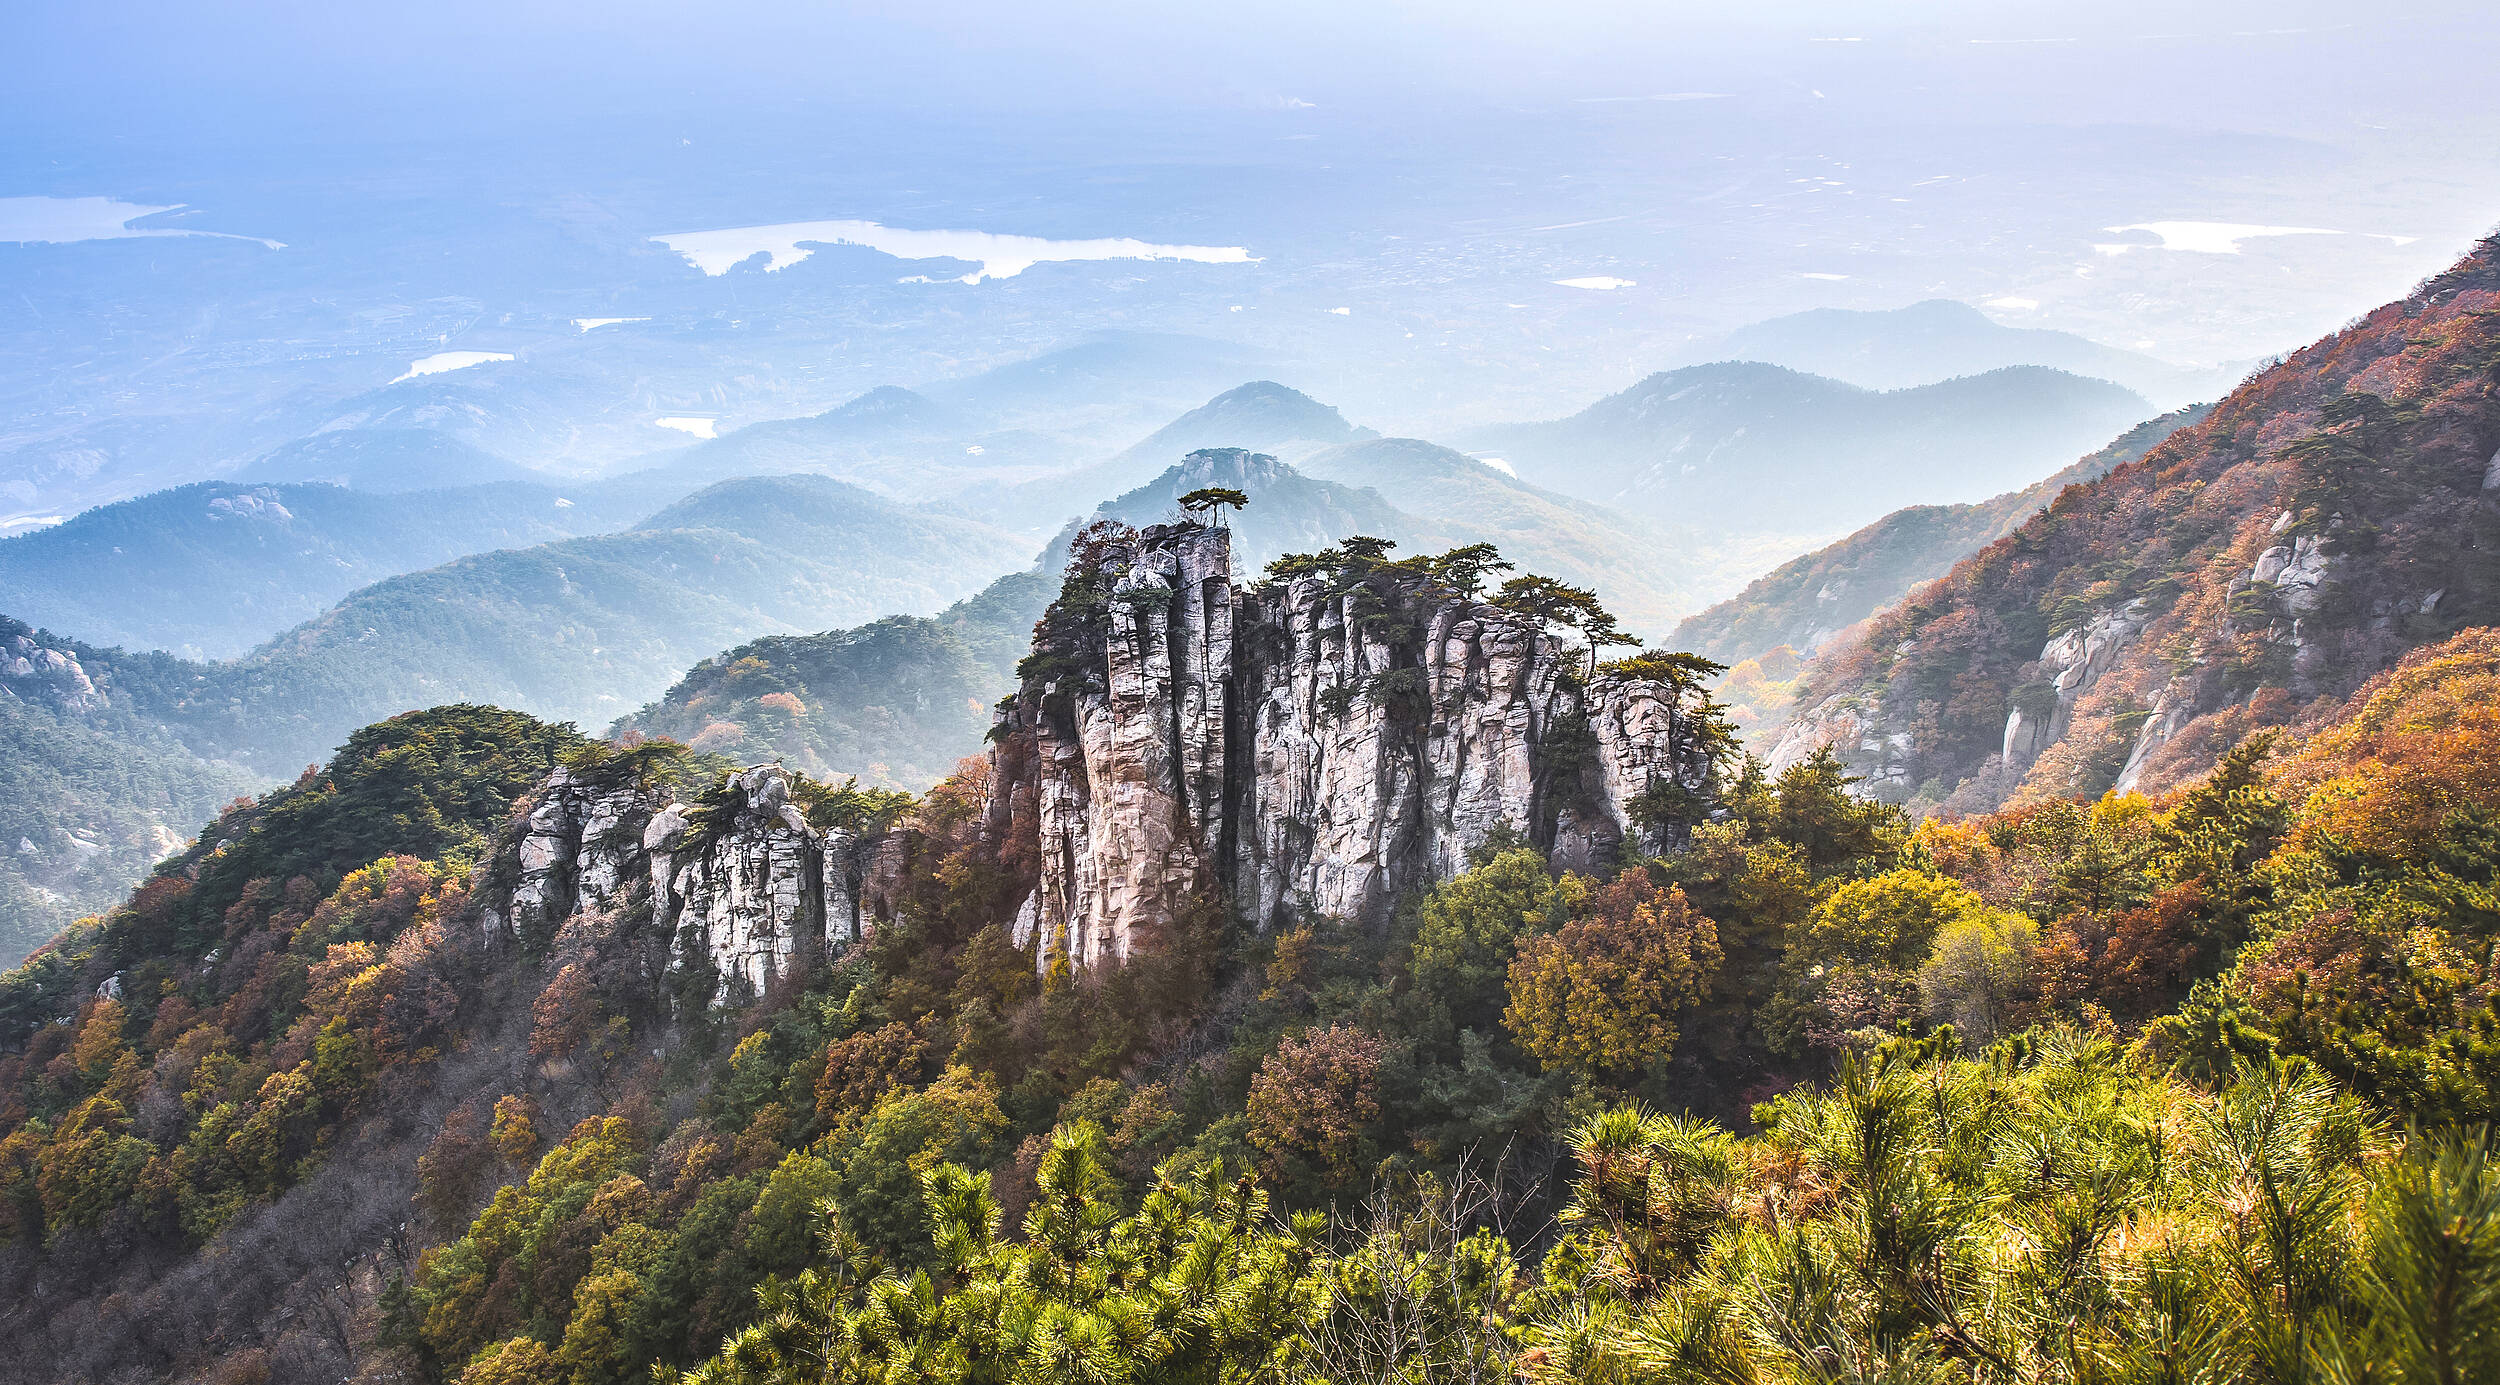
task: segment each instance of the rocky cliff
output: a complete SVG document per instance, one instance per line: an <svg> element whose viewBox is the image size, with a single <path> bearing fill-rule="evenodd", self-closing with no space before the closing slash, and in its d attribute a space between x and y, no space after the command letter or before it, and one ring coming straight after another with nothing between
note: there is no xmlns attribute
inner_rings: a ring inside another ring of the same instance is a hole
<svg viewBox="0 0 2500 1385"><path fill-rule="evenodd" d="M1435 559L1388 562L1358 539L1260 583L1235 581L1229 531L1191 523L1134 529L1106 522L1078 537L1064 583L993 729L979 839L985 855L1018 878L1013 936L1042 966L1093 966L1153 946L1192 911L1227 908L1258 929L1300 919L1378 921L1404 893L1463 870L1473 849L1505 841L1529 842L1563 866L1604 867L1629 850L1657 850L1714 799L1718 723L1692 680L1651 659L1599 666L1552 621L1476 599ZM718 1003L762 994L810 955L836 952L891 916L912 832L861 833L810 822L778 766L735 773L696 805L595 774L557 771L531 800L482 926L526 940L547 940L584 909L624 915L668 947L668 967Z"/></svg>
<svg viewBox="0 0 2500 1385"><path fill-rule="evenodd" d="M803 959L831 954L862 937L862 886L883 836L812 825L791 795L791 780L780 767L767 765L733 774L700 804L680 803L658 789L558 769L535 795L510 853L509 890L491 897L480 919L487 931L526 940L548 940L582 910L633 911L649 937L666 944L672 973L702 972L696 998L736 1003L762 995Z"/></svg>
<svg viewBox="0 0 2500 1385"><path fill-rule="evenodd" d="M1261 583L1237 583L1225 529L1174 525L1096 530L1080 551L994 730L988 828L1003 857L1031 878L1014 930L1045 967L1058 958L1082 967L1145 948L1195 901L1221 898L1257 928L1295 919L1377 920L1404 892L1461 870L1470 850L1500 838L1530 842L1564 865L1600 865L1675 828L1669 805L1703 801L1713 769L1700 694L1668 679L1589 669L1585 653L1545 622L1485 603L1440 580L1429 560L1390 563L1334 550Z"/></svg>

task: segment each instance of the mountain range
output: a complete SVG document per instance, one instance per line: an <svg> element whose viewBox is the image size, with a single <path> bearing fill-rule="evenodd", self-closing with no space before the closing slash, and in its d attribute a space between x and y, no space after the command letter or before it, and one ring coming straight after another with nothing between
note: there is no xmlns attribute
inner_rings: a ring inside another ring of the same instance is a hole
<svg viewBox="0 0 2500 1385"><path fill-rule="evenodd" d="M541 484L511 482L383 493L331 483L244 483L211 480L89 510L63 523L0 541L0 588L11 614L38 626L77 633L92 641L213 659L239 656L278 631L314 617L358 587L485 550L521 547L610 530L630 521L584 493L580 502Z"/></svg>
<svg viewBox="0 0 2500 1385"><path fill-rule="evenodd" d="M2156 412L2143 398L2117 385L2039 367L2012 367L1909 389L1874 391L1772 365L1732 362L1660 372L1563 420L1480 429L1461 440L1471 452L1503 459L1522 479L1671 528L1710 534L1734 531L1817 539L1847 532L1905 505L1977 500L2032 483Z"/></svg>
<svg viewBox="0 0 2500 1385"><path fill-rule="evenodd" d="M1695 361L1750 361L1774 364L1876 390L1900 390L2016 366L2034 366L2116 383L2168 410L2221 396L2246 373L2246 367L2191 368L2175 365L2141 352L2108 346L2068 332L2005 325L1963 301L1932 299L1889 310L1816 309L1766 320L1721 337L1690 353Z"/></svg>
<svg viewBox="0 0 2500 1385"><path fill-rule="evenodd" d="M1347 532L1370 532L1414 550L1489 541L1524 568L1596 590L1635 631L1656 634L1696 602L1730 589L1779 539L1663 526L1636 507L1579 499L1525 482L1509 470L1421 440L1380 438L1303 393L1263 380L1225 390L1101 461L1068 468L1070 434L971 430L1035 416L1051 379L1105 391L1227 368L1228 353L1118 337L1012 364L932 392L882 388L818 417L752 425L606 478L553 479L509 465L474 443L386 419L322 432L255 464L264 481L203 483L107 507L0 545L0 570L25 619L120 692L115 716L21 738L56 788L25 796L28 826L121 843L88 870L96 882L121 878L188 827L198 795L137 795L149 832L123 832L62 787L103 781L85 749L129 731L130 757L162 782L230 787L288 776L364 721L430 702L494 701L594 727L620 722L908 789L923 787L968 749L1036 610L1029 596L991 602L1003 624L923 616L1064 545L1068 516L1093 513L1140 525L1172 518L1179 493L1203 484L1237 484L1255 497L1234 531L1245 563L1325 547ZM844 470L875 487L938 494L1019 467L1060 469L1018 486L975 485L932 507L904 504L824 474ZM76 907L22 891L18 929L35 936ZM1707 420L1737 444L1779 420L1732 407ZM786 690L807 715L777 727L760 698ZM772 678L733 689L720 671L760 664ZM1228 447L1231 461L1173 467L1174 456ZM113 645L171 648L183 658L122 654ZM986 645L987 655L943 648L942 634ZM1849 387L1810 381L1806 390L1855 399Z"/></svg>
<svg viewBox="0 0 2500 1385"><path fill-rule="evenodd" d="M774 631L814 631L895 611L933 611L1030 560L1030 544L968 520L914 509L826 477L794 475L721 482L627 531L476 554L366 585L313 618L229 661L189 661L161 653L125 653L12 625L27 651L0 659L0 696L21 761L11 819L31 848L0 856L0 944L30 946L127 882L197 824L202 805L290 776L324 756L356 727L413 708L458 701L496 702L600 727L664 690L678 672L719 650ZM78 852L77 888L62 851ZM319 485L325 501L350 494Z"/></svg>
<svg viewBox="0 0 2500 1385"><path fill-rule="evenodd" d="M2044 507L2068 486L2096 478L2143 455L2175 431L2202 418L2211 405L2195 405L2141 423L2096 452L2030 486L1973 504L1912 506L1899 510L1835 543L1789 561L1747 585L1740 594L1688 616L1676 626L1671 645L1732 665L1784 646L1809 656L1828 640L2000 538Z"/></svg>

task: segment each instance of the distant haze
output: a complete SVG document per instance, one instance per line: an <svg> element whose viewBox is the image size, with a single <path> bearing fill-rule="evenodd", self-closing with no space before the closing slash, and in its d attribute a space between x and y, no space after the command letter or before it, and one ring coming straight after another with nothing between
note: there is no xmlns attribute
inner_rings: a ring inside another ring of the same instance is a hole
<svg viewBox="0 0 2500 1385"><path fill-rule="evenodd" d="M1125 332L1259 362L1144 399L1117 381L1045 381L1002 436L963 440L956 456L1100 463L1224 387L1276 375L1385 433L1446 441L1474 428L1568 415L1763 323L1821 309L1884 313L1937 301L2070 339L2066 356L1908 351L1891 342L1795 343L1779 362L1891 388L1935 383L1938 371L2033 363L2106 376L2162 406L2209 395L2258 360L2317 337L2445 264L2500 218L2495 20L2485 6L2214 3L1786 5L1761 14L1703 3L1263 0L1206 9L1117 0L1070 6L726 1L699 14L654 0L444 0L419 7L193 6L167 0L29 0L0 9L0 121L0 530L243 467L322 428L434 429L524 468L570 477L639 466L702 418L716 429L820 415L883 386L924 392Z"/></svg>

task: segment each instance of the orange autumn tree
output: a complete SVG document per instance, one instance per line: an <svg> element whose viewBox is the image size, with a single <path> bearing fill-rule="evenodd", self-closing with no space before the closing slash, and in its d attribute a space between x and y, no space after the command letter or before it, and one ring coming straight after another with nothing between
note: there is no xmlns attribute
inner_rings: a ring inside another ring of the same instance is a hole
<svg viewBox="0 0 2500 1385"><path fill-rule="evenodd" d="M2291 797L2306 799L2296 839L2312 847L2329 838L2364 852L2393 859L2412 859L2454 812L2500 808L2500 776L2491 771L2500 760L2500 629L2468 630L2438 645L2416 651L2354 695L2337 721L2300 747L2275 775Z"/></svg>
<svg viewBox="0 0 2500 1385"><path fill-rule="evenodd" d="M1509 970L1509 1004L1503 1019L1514 1038L1549 1071L1570 1069L1609 1079L1627 1079L1670 1056L1680 1035L1677 1017L1704 997L1724 959L1714 922L1691 909L1681 889L1657 886L1642 866L1625 869L1609 885L1590 891L1574 918L1554 933L1523 938Z"/></svg>
<svg viewBox="0 0 2500 1385"><path fill-rule="evenodd" d="M1305 1159L1335 1182L1349 1181L1362 1170L1358 1154L1367 1128L1379 1117L1378 1082L1387 1043L1379 1036L1349 1025L1338 1025L1285 1039L1252 1079L1246 1107L1250 1141L1268 1156L1272 1174L1291 1158Z"/></svg>

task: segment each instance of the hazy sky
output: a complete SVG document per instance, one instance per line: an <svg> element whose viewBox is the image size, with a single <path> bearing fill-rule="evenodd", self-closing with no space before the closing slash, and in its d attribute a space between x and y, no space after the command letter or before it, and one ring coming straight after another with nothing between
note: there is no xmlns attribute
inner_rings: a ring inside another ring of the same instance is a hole
<svg viewBox="0 0 2500 1385"><path fill-rule="evenodd" d="M400 121L414 108L455 123L467 116L562 119L581 110L709 109L796 98L902 106L1108 108L1326 102L1363 106L1670 94L1700 84L1758 94L1795 87L1880 101L1888 119L1962 118L1991 105L2026 118L2212 123L2238 129L2316 129L2355 119L2490 122L2491 7L2469 3L1925 3L1740 5L1539 0L1296 0L1207 5L1130 0L1084 3L857 3L457 0L385 5L147 0L15 0L0 15L0 48L18 56L3 100L21 122L100 121L135 132L243 126L311 104L331 122Z"/></svg>

